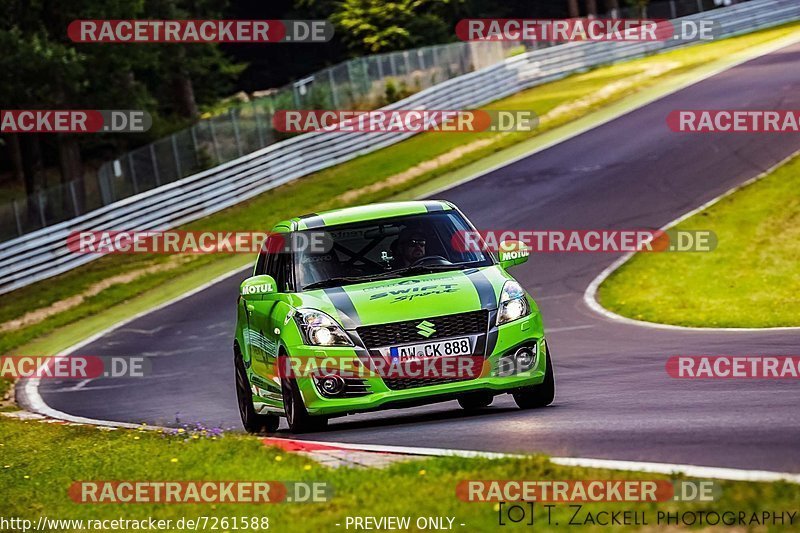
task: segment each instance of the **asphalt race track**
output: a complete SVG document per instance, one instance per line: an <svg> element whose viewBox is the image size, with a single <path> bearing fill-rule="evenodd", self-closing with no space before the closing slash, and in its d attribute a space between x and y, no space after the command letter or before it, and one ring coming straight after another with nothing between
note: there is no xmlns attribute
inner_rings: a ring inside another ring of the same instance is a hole
<svg viewBox="0 0 800 533"><path fill-rule="evenodd" d="M327 432L305 436L310 439L360 443L515 452L546 452L552 455L636 460L800 472L800 383L796 381L679 381L668 378L663 367L668 356L679 354L800 354L799 331L705 332L656 329L618 323L592 312L581 299L588 284L618 256L610 253L574 254L536 254L513 273L540 303L556 368L558 391L555 405L539 411L518 411L509 395L498 397L490 408L478 414L467 414L454 402L333 419ZM798 134L681 134L669 132L664 119L673 109L800 109L800 45L794 45L733 68L561 144L438 195L455 202L480 229L571 229L659 227L765 170L800 149ZM139 379L99 379L84 383L44 381L39 392L51 407L73 415L108 420L174 425L177 420L240 429L234 389L231 349L237 291L243 272L190 297L138 319L79 350L83 355L142 355L152 358L153 375Z"/></svg>

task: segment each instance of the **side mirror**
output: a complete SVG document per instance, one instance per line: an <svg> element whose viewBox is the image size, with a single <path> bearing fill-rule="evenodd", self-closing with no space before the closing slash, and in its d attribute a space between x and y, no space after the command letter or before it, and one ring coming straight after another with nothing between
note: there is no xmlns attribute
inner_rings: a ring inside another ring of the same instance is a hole
<svg viewBox="0 0 800 533"><path fill-rule="evenodd" d="M506 268L521 264L527 261L530 254L528 246L523 241L510 240L502 241L499 246L499 256L501 267Z"/></svg>
<svg viewBox="0 0 800 533"><path fill-rule="evenodd" d="M242 298L246 300L251 299L260 299L261 296L277 292L275 280L272 276L266 275L257 275L249 278L243 281L240 287L240 294Z"/></svg>

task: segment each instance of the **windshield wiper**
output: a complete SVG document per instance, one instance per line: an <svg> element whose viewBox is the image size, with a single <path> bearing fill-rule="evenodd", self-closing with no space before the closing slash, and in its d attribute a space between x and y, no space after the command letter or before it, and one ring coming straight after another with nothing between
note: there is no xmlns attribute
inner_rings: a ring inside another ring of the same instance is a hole
<svg viewBox="0 0 800 533"><path fill-rule="evenodd" d="M363 278L345 277L334 277L308 284L303 287L303 291L309 290L316 289L333 287L351 283L355 283L360 282Z"/></svg>
<svg viewBox="0 0 800 533"><path fill-rule="evenodd" d="M389 273L398 275L413 274L442 271L453 270L460 270L468 267L475 262L467 262L463 263L440 264L426 265L420 265L412 266L390 271Z"/></svg>
<svg viewBox="0 0 800 533"><path fill-rule="evenodd" d="M362 283L396 277L395 272L391 270L391 272L368 276L354 277L334 277L314 282L303 287L303 290L309 290L332 287L355 283Z"/></svg>
<svg viewBox="0 0 800 533"><path fill-rule="evenodd" d="M384 273L367 276L357 277L334 277L314 282L303 287L303 291L324 288L334 287L348 284L359 283L363 283L380 280L401 277L408 274L420 274L422 273L465 269L475 262L468 262L466 263L456 263L444 265L419 265L388 271Z"/></svg>

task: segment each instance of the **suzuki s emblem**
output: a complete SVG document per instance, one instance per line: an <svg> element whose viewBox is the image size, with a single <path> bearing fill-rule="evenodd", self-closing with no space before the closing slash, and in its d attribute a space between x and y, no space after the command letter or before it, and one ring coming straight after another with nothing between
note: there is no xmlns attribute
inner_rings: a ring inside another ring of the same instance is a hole
<svg viewBox="0 0 800 533"><path fill-rule="evenodd" d="M417 326L417 332L418 334L427 338L436 333L436 329L434 328L434 324L426 320L421 322Z"/></svg>

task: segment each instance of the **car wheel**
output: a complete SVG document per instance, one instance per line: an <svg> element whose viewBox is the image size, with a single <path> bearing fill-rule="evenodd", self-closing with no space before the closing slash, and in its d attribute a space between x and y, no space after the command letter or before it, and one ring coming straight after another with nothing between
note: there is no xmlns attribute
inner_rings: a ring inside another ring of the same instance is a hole
<svg viewBox="0 0 800 533"><path fill-rule="evenodd" d="M243 361L241 355L237 352L234 357L236 380L236 386L237 400L240 416L244 427L247 432L256 434L261 433L273 433L278 430L280 418L276 415L263 415L256 413L252 400L252 395Z"/></svg>
<svg viewBox="0 0 800 533"><path fill-rule="evenodd" d="M523 388L513 393L514 400L520 409L527 409L545 407L553 402L555 394L555 386L554 373L548 346L546 354L546 369L544 381L541 384Z"/></svg>
<svg viewBox="0 0 800 533"><path fill-rule="evenodd" d="M296 433L304 433L324 430L327 425L328 421L326 417L310 415L305 406L301 395L298 389L296 380L289 378L283 378L282 382L283 402L287 420L291 432Z"/></svg>
<svg viewBox="0 0 800 533"><path fill-rule="evenodd" d="M466 394L458 398L458 402L463 409L468 410L478 410L489 406L495 397L490 392L480 391Z"/></svg>

